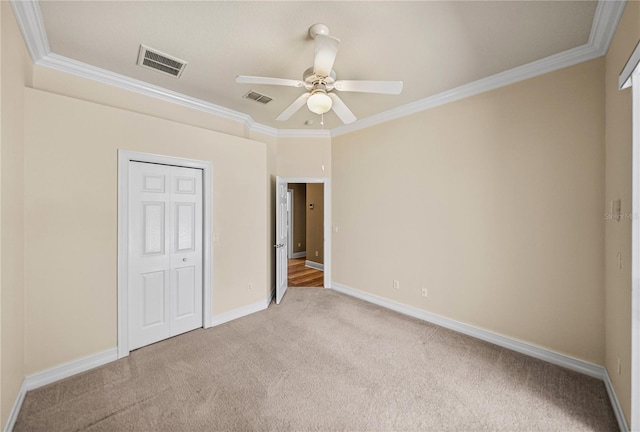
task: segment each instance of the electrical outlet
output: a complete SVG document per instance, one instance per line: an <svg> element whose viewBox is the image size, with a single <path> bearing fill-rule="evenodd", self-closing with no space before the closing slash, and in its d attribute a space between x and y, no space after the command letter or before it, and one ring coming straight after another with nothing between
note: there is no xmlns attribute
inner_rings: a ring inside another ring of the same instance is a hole
<svg viewBox="0 0 640 432"><path fill-rule="evenodd" d="M319 255L318 251L315 251L315 256L318 257Z"/></svg>
<svg viewBox="0 0 640 432"><path fill-rule="evenodd" d="M422 296L424 297L428 297L428 289L426 287L422 287Z"/></svg>
<svg viewBox="0 0 640 432"><path fill-rule="evenodd" d="M622 269L621 253L619 251L617 254L617 263L618 269Z"/></svg>
<svg viewBox="0 0 640 432"><path fill-rule="evenodd" d="M252 283L248 283L247 286L247 290L250 291L252 290Z"/></svg>
<svg viewBox="0 0 640 432"><path fill-rule="evenodd" d="M299 241L298 246L299 247L301 247L301 243Z"/></svg>
<svg viewBox="0 0 640 432"><path fill-rule="evenodd" d="M393 283L393 288L397 290L400 288L400 284L398 280L394 280Z"/></svg>

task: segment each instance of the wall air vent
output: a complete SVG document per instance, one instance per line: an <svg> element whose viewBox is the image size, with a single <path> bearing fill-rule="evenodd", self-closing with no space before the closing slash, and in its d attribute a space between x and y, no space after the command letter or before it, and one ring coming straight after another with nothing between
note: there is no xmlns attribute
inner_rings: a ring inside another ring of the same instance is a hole
<svg viewBox="0 0 640 432"><path fill-rule="evenodd" d="M173 77L179 78L186 67L187 62L148 47L144 45L140 45L139 54L137 64L143 67L155 70Z"/></svg>
<svg viewBox="0 0 640 432"><path fill-rule="evenodd" d="M249 91L248 93L243 96L244 97L259 102L263 104L266 104L273 100L273 98L266 96L254 91Z"/></svg>

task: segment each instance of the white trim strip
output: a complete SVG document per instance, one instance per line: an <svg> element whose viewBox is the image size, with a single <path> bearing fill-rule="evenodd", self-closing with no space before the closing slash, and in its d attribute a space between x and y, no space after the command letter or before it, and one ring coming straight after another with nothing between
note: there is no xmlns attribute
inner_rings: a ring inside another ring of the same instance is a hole
<svg viewBox="0 0 640 432"><path fill-rule="evenodd" d="M27 376L24 381L26 390L29 391L89 370L114 361L118 359L117 352L117 348L114 348L73 361L61 365L50 369Z"/></svg>
<svg viewBox="0 0 640 432"><path fill-rule="evenodd" d="M544 348L480 328L431 313L384 298L336 283L332 281L331 288L337 291L409 316L426 321L457 332L533 357L602 380L604 376L605 369L601 366Z"/></svg>
<svg viewBox="0 0 640 432"><path fill-rule="evenodd" d="M18 416L26 395L27 389L26 390L25 379L20 388L17 396L7 421L3 429L3 432L11 432L13 429L17 420Z"/></svg>
<svg viewBox="0 0 640 432"><path fill-rule="evenodd" d="M49 68L96 81L113 86L177 104L209 113L225 119L239 122L244 124L252 122L247 114L236 111L199 99L176 92L154 85L100 68L77 61L57 54L52 53L43 57L37 64ZM260 132L268 131L275 136L277 129L265 127Z"/></svg>
<svg viewBox="0 0 640 432"><path fill-rule="evenodd" d="M610 400L620 431L626 432L630 430L629 429L623 412L607 370L605 367L603 380L605 385L606 390Z"/></svg>
<svg viewBox="0 0 640 432"><path fill-rule="evenodd" d="M581 63L601 56L598 50L588 44L579 47L500 73L458 87L376 115L362 119L350 124L340 126L331 130L331 137L339 136L423 111L473 96L505 86Z"/></svg>
<svg viewBox="0 0 640 432"><path fill-rule="evenodd" d="M33 63L36 63L51 52L38 1L15 0L11 0L11 5Z"/></svg>
<svg viewBox="0 0 640 432"><path fill-rule="evenodd" d="M601 56L606 54L615 34L619 22L621 18L626 4L626 0L600 0L597 5L588 42L587 44L593 46Z"/></svg>
<svg viewBox="0 0 640 432"><path fill-rule="evenodd" d="M92 369L117 360L117 348L114 347L108 350L79 359L74 361L68 362L50 369L30 375L24 379L6 424L3 430L5 432L11 432L15 425L22 405L27 392L41 387L46 385Z"/></svg>
<svg viewBox="0 0 640 432"><path fill-rule="evenodd" d="M300 252L296 252L292 253L292 258L301 258L306 257L306 251L302 251Z"/></svg>
<svg viewBox="0 0 640 432"><path fill-rule="evenodd" d="M17 419L27 391L33 390L38 388L114 361L118 360L118 347L114 348L70 362L61 365L47 370L30 375L25 378L17 396L7 422L3 430L5 432L11 432ZM266 309L272 301L275 294L275 286L265 300L218 315L212 317L210 326L216 326L247 315Z"/></svg>
<svg viewBox="0 0 640 432"><path fill-rule="evenodd" d="M625 65L619 77L619 90L624 89L630 87L632 84L631 76L638 67L640 63L640 41L639 41L629 59Z"/></svg>
<svg viewBox="0 0 640 432"><path fill-rule="evenodd" d="M256 302L221 314L213 315L211 321L211 327L217 326L248 315L267 309L273 297L275 290L273 290L270 295L268 295L267 299Z"/></svg>
<svg viewBox="0 0 640 432"><path fill-rule="evenodd" d="M324 271L324 264L321 264L313 261L307 260L305 260L305 266L311 268L319 270Z"/></svg>
<svg viewBox="0 0 640 432"><path fill-rule="evenodd" d="M331 134L330 130L320 130L322 129L315 130L293 129L278 129L277 134L278 137L309 138L330 138Z"/></svg>
<svg viewBox="0 0 640 432"><path fill-rule="evenodd" d="M282 130L257 123L248 115L137 80L51 53L37 0L22 1L10 0L27 46L33 60L36 64L79 76L219 116L223 118L239 122L251 131L277 137L329 137L338 136L468 97L599 57L606 53L627 1L599 0L588 43L551 56L414 102L331 130Z"/></svg>
<svg viewBox="0 0 640 432"><path fill-rule="evenodd" d="M633 216L631 226L632 257L631 272L631 376L631 402L630 425L633 430L640 430L640 220ZM632 196L632 214L637 215L640 210L640 69L636 68L631 76L632 88Z"/></svg>

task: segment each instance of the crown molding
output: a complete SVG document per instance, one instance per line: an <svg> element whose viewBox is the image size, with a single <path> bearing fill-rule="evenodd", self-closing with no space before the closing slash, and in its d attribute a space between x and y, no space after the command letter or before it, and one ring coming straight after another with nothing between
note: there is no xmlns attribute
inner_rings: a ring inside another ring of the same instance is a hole
<svg viewBox="0 0 640 432"><path fill-rule="evenodd" d="M278 137L278 129L259 123L255 122L249 115L243 114L247 116L247 120L245 121L245 125L246 129L252 132L259 133L274 137Z"/></svg>
<svg viewBox="0 0 640 432"><path fill-rule="evenodd" d="M593 59L599 56L593 47L587 45L583 45L516 68L487 77L393 109L332 129L331 133L332 137L349 133L413 114L466 98L547 73Z"/></svg>
<svg viewBox="0 0 640 432"><path fill-rule="evenodd" d="M116 73L52 53L51 53L38 60L37 65L46 67L96 81L102 83L170 102L216 115L221 118L239 122L245 124L249 124L253 121L249 115L236 111L199 99L176 92ZM276 129L265 127L264 131Z"/></svg>
<svg viewBox="0 0 640 432"><path fill-rule="evenodd" d="M627 1L600 0L597 6L588 43L583 45L476 81L458 87L376 115L368 117L347 125L340 126L331 130L332 137L341 135L366 128L459 100L508 85L591 60L606 54Z"/></svg>
<svg viewBox="0 0 640 432"><path fill-rule="evenodd" d="M290 138L288 137L299 138L330 138L332 133L328 130L316 129L312 130L298 129L279 129L277 136L282 137Z"/></svg>
<svg viewBox="0 0 640 432"><path fill-rule="evenodd" d="M598 51L599 55L605 55L610 45L625 7L627 0L600 0L597 5L593 21L589 39L586 45L591 45Z"/></svg>
<svg viewBox="0 0 640 432"><path fill-rule="evenodd" d="M22 0L11 0L11 5L13 10L24 40L30 54L33 63L36 63L42 58L50 53L50 48L40 9L38 1Z"/></svg>
<svg viewBox="0 0 640 432"><path fill-rule="evenodd" d="M597 5L588 42L581 46L443 92L330 130L278 129L255 122L249 115L208 102L83 63L51 52L40 10L38 0L11 0L12 7L33 62L40 66L47 67L177 104L209 113L230 120L240 122L250 131L276 137L309 137L314 138L339 136L475 95L596 58L606 54L626 4L626 0L600 0Z"/></svg>

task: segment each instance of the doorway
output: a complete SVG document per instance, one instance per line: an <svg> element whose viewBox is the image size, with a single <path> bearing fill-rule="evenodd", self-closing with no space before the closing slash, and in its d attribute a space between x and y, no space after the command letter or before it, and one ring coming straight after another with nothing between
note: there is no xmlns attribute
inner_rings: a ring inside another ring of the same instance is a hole
<svg viewBox="0 0 640 432"><path fill-rule="evenodd" d="M307 199L304 200L305 208L305 215L307 209L314 211L314 215L321 215L322 221L318 229L322 233L318 236L320 245L305 251L305 267L316 266L315 270L322 270L322 287L329 287L331 278L331 233L330 229L331 223L331 216L330 180L326 178L290 178L277 176L276 181L275 212L275 231L276 243L275 278L276 282L275 297L276 304L280 304L289 286L288 268L289 250L291 243L297 248L302 248L302 242L289 242L289 229L296 230L296 222L287 223L288 217L291 212L295 218L296 212L294 208L296 201L301 202L293 194L289 195L289 186L294 184L317 185L321 199L315 199L307 204ZM322 263L308 260L309 257L318 260L322 257ZM301 250L291 254L301 254ZM287 197L293 195L293 200ZM305 249L309 247L307 243Z"/></svg>
<svg viewBox="0 0 640 432"><path fill-rule="evenodd" d="M287 210L289 250L288 255L288 287L324 287L324 281L324 197L323 184L317 183L287 183L288 197Z"/></svg>
<svg viewBox="0 0 640 432"><path fill-rule="evenodd" d="M211 241L211 186L212 168L210 162L119 150L118 158L118 359L127 356L131 350L199 327L209 328L211 321ZM138 334L141 329L145 335Z"/></svg>

